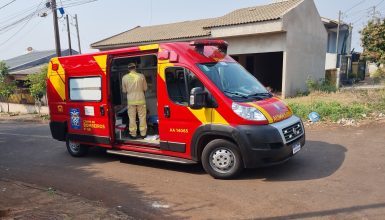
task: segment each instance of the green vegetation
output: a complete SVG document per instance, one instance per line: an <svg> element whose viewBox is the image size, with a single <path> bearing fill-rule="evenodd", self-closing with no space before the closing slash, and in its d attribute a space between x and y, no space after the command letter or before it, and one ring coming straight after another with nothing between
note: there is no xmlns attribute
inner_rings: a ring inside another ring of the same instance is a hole
<svg viewBox="0 0 385 220"><path fill-rule="evenodd" d="M28 79L27 84L29 87L29 89L31 96L35 98L35 102L38 106L38 112L40 115L41 101L42 98L46 92L46 79L48 68L47 64L46 66L45 66L41 68L39 73L33 74L28 75Z"/></svg>
<svg viewBox="0 0 385 220"><path fill-rule="evenodd" d="M379 69L371 76L375 83L379 83L384 80L385 80L385 69L381 68L377 68Z"/></svg>
<svg viewBox="0 0 385 220"><path fill-rule="evenodd" d="M368 108L364 105L357 103L353 103L352 105L348 106L343 105L337 102L333 102L327 103L328 102L317 101L310 105L303 104L297 103L293 103L290 105L293 110L296 114L302 118L307 118L308 114L314 111L321 115L322 118L325 119L330 120L334 122L338 121L338 120L343 118L362 119L363 115L369 113Z"/></svg>
<svg viewBox="0 0 385 220"><path fill-rule="evenodd" d="M9 113L9 97L13 94L17 87L16 86L16 82L9 77L8 67L6 65L3 61L0 61L0 97L4 98L6 101L8 106L6 107L8 108L7 112Z"/></svg>
<svg viewBox="0 0 385 220"><path fill-rule="evenodd" d="M309 78L306 81L307 89L308 87L309 92L312 92L319 91L331 93L329 92L335 92L337 91L336 86L329 82L328 80L324 79L316 80Z"/></svg>
<svg viewBox="0 0 385 220"><path fill-rule="evenodd" d="M374 62L378 64L385 63L385 19L379 22L370 21L364 29L360 32L361 34L361 39L364 50L363 56L368 60Z"/></svg>
<svg viewBox="0 0 385 220"><path fill-rule="evenodd" d="M4 76L8 74L8 67L4 61L0 61L0 76Z"/></svg>
<svg viewBox="0 0 385 220"><path fill-rule="evenodd" d="M46 66L42 67L39 73L33 74L28 75L28 80L27 84L29 87L30 94L37 100L38 100L39 102L46 92L46 79L48 68L47 64Z"/></svg>
<svg viewBox="0 0 385 220"><path fill-rule="evenodd" d="M295 114L307 121L308 114L313 111L319 113L322 121L330 121L335 122L341 119L352 119L359 120L381 114L385 114L385 90L375 90L371 91L344 91L332 93L318 92L312 92L309 96L293 98L286 100L289 105Z"/></svg>

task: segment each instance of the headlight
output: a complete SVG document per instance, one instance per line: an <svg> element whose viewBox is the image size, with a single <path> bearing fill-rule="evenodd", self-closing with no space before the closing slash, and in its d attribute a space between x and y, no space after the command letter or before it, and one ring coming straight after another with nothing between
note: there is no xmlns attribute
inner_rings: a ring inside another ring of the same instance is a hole
<svg viewBox="0 0 385 220"><path fill-rule="evenodd" d="M257 109L254 107L248 107L240 105L236 103L233 103L232 106L232 110L239 116L243 118L248 120L259 121L263 121L267 120L265 116Z"/></svg>

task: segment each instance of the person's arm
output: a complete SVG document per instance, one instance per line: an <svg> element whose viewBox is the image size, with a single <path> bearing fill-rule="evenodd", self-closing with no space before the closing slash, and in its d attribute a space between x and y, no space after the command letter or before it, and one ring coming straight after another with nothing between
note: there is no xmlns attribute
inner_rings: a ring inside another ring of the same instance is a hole
<svg viewBox="0 0 385 220"><path fill-rule="evenodd" d="M147 83L145 78L143 74L142 77L143 75L143 90L146 91L147 91L148 87L147 88Z"/></svg>
<svg viewBox="0 0 385 220"><path fill-rule="evenodd" d="M123 76L122 81L122 91L123 93L127 93L127 90L125 80L123 79L125 79Z"/></svg>

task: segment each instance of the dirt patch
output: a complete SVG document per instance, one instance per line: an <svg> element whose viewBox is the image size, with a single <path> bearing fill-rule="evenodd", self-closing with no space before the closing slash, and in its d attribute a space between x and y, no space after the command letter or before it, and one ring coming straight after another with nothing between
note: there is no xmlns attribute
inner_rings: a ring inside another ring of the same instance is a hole
<svg viewBox="0 0 385 220"><path fill-rule="evenodd" d="M290 103L295 102L305 104L310 104L316 101L331 102L337 101L344 105L348 105L354 103L373 103L378 102L384 99L385 95L385 89L378 90L348 90L340 91L333 93L331 93L316 91L307 96L291 98L284 100Z"/></svg>
<svg viewBox="0 0 385 220"><path fill-rule="evenodd" d="M133 219L133 218L116 209L105 208L101 203L89 201L79 197L58 191L52 188L45 188L21 182L8 180L4 179L0 179L0 219L27 219L31 220L36 219Z"/></svg>

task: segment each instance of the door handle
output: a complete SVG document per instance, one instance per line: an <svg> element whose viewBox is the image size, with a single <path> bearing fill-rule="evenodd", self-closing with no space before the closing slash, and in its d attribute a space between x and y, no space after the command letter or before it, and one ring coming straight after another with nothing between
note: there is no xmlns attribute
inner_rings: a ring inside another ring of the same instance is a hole
<svg viewBox="0 0 385 220"><path fill-rule="evenodd" d="M105 114L105 110L104 106L101 105L100 108L100 112L101 116L104 116Z"/></svg>
<svg viewBox="0 0 385 220"><path fill-rule="evenodd" d="M169 106L164 106L164 114L165 118L170 118L170 110Z"/></svg>

